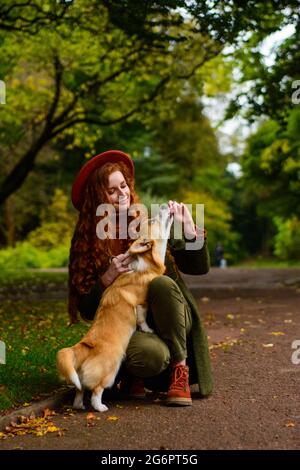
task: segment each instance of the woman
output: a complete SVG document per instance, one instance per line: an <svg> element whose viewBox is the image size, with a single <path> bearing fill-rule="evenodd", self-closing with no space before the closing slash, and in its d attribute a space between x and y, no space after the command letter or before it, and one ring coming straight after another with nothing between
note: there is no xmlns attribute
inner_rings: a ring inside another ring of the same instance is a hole
<svg viewBox="0 0 300 470"><path fill-rule="evenodd" d="M189 384L198 383L201 396L210 395L212 388L212 383L209 354L206 335L202 325L196 302L182 280L178 269L184 273L197 275L207 273L209 269L209 258L206 241L201 249L189 251L185 249L186 242L185 238L178 240L170 237L166 258L166 274L154 279L149 285L147 322L155 333L135 332L131 339L126 353L125 368L129 375L136 378L131 381L131 395L144 397L144 381L147 389L167 391L166 405L188 405L192 403ZM120 216L125 213L127 217L129 207L140 201L134 189L134 167L131 158L123 152L111 150L96 156L87 162L76 177L72 190L72 202L79 211L79 217L71 244L69 271L69 311L71 322L76 322L78 309L82 317L89 320L93 319L104 290L121 274L128 271L128 264L132 261L131 257L125 254L130 242L128 238L118 238ZM100 218L96 216L97 207L104 203L112 204L116 211L116 239L100 239L95 230ZM169 201L169 207L174 216L174 220L185 224L185 234L190 242L191 236L196 240L205 237L205 233L196 227L187 207L174 201ZM128 224L132 220L128 216Z"/></svg>

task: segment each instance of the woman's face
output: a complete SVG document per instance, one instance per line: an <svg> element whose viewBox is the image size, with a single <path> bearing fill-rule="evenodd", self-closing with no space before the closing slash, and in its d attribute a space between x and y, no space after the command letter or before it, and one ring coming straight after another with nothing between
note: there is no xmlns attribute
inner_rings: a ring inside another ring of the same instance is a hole
<svg viewBox="0 0 300 470"><path fill-rule="evenodd" d="M115 171L109 176L107 192L108 194L109 202L114 205L115 209L118 211L127 210L130 206L130 190L123 175L120 171Z"/></svg>

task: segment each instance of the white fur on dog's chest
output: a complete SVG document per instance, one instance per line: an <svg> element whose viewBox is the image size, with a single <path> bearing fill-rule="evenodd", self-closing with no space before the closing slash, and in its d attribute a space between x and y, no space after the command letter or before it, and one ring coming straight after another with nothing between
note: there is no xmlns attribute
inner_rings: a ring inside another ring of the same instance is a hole
<svg viewBox="0 0 300 470"><path fill-rule="evenodd" d="M138 259L129 264L128 268L132 270L135 272L143 272L149 269L149 265L146 262L142 257L138 257Z"/></svg>

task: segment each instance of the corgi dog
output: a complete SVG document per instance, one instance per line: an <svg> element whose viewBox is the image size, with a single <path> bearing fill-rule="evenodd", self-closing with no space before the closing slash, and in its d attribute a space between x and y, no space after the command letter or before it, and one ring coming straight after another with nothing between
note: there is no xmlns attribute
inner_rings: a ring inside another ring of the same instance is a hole
<svg viewBox="0 0 300 470"><path fill-rule="evenodd" d="M57 354L57 368L60 376L68 382L74 384L76 388L76 394L73 407L77 409L84 409L83 400L84 388L92 390L91 404L96 411L104 412L109 408L101 402L104 389L112 386L125 354L129 341L136 328L137 320L143 331L151 331L145 322L147 296L149 283L156 277L162 275L165 271L164 259L173 218L167 205L162 205L157 216L142 223L139 238L133 242L128 251L135 259L129 266L131 271L120 275L115 280L104 292L91 327L82 339L72 347L61 349Z"/></svg>

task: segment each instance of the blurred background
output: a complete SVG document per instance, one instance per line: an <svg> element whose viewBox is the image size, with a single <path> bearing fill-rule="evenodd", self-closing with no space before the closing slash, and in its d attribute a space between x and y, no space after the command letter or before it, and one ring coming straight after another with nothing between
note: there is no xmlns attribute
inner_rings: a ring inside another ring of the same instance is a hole
<svg viewBox="0 0 300 470"><path fill-rule="evenodd" d="M205 204L205 221L213 263L217 264L221 254L227 265L264 266L288 266L300 263L300 97L299 1L253 1L185 1L181 0L151 1L122 0L25 1L1 0L0 10L0 269L55 268L67 266L70 240L78 217L69 200L72 182L80 167L92 156L109 149L119 149L132 155L135 161L137 188L143 203L158 202L174 199L192 204Z"/></svg>

